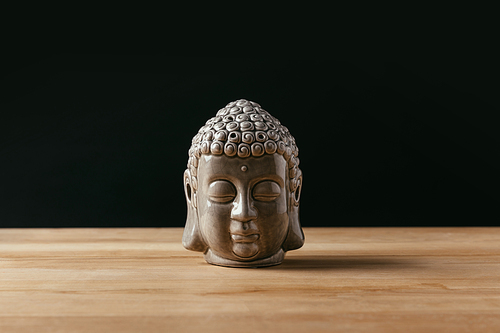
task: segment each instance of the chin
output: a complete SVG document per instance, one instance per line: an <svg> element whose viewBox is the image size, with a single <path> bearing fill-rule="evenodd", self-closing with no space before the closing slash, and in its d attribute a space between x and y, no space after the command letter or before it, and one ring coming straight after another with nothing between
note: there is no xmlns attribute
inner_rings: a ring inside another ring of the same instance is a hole
<svg viewBox="0 0 500 333"><path fill-rule="evenodd" d="M280 248L276 253L267 255L258 252L255 256L247 258L243 258L236 256L233 252L233 256L231 258L227 258L218 254L210 249L204 254L205 259L208 263L219 266L232 267L249 267L261 267L272 266L281 264L285 256L285 252Z"/></svg>

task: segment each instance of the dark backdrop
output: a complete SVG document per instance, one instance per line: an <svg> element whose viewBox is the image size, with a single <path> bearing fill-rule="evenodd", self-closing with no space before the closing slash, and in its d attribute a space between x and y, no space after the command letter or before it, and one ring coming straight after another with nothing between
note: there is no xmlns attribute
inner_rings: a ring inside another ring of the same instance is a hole
<svg viewBox="0 0 500 333"><path fill-rule="evenodd" d="M362 61L338 61L328 58L230 58L216 57L194 58L157 55L90 54L32 54L12 56L2 64L0 158L0 227L183 227L186 211L182 181L191 139L203 123L228 102L241 98L256 101L289 128L299 147L304 180L301 207L302 226L468 226L499 225L499 123L494 119L498 109L498 73L492 64L478 60L450 59L434 63L405 60L386 63L369 63Z"/></svg>

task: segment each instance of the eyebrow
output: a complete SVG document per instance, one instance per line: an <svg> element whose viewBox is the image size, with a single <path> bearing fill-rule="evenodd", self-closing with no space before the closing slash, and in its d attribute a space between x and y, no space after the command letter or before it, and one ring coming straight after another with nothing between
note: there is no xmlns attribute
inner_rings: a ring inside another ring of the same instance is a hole
<svg viewBox="0 0 500 333"><path fill-rule="evenodd" d="M259 183L265 181L272 181L277 182L279 186L284 187L285 183L284 179L280 176L276 174L263 174L265 175L260 175L249 181L249 186L254 186ZM215 175L211 175L208 179L208 183L210 184L218 180L224 180L232 182L233 184L240 179L237 177L226 174L213 174Z"/></svg>
<svg viewBox="0 0 500 333"><path fill-rule="evenodd" d="M254 182L253 179L250 183L254 186L259 183L261 182L268 181L273 181L277 183L280 187L284 187L285 183L283 179L279 175L275 174L271 174L269 175L259 176L260 180Z"/></svg>

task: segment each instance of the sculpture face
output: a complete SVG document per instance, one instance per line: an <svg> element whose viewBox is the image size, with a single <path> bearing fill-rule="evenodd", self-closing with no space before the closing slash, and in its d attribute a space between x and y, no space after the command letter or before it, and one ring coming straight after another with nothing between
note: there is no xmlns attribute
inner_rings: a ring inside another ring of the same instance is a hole
<svg viewBox="0 0 500 333"><path fill-rule="evenodd" d="M189 154L188 167L184 173L184 187L188 209L188 214L183 236L183 245L190 250L204 252L206 261L213 264L234 267L254 267L275 265L282 262L285 252L303 246L304 238L299 221L298 209L302 184L302 173L299 168L298 149L287 128L256 103L245 100L239 100L230 103L205 123L193 139Z"/></svg>
<svg viewBox="0 0 500 333"><path fill-rule="evenodd" d="M224 156L202 156L199 163L198 182L198 195L199 227L203 238L215 255L232 260L250 261L270 257L279 251L287 235L289 219L288 214L286 182L287 182L287 163L281 155L275 154L260 157L243 159Z"/></svg>

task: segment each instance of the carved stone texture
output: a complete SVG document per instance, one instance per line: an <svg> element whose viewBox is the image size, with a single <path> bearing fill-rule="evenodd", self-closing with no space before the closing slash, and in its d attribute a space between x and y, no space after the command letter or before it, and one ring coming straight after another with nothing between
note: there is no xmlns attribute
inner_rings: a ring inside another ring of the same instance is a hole
<svg viewBox="0 0 500 333"><path fill-rule="evenodd" d="M304 237L299 220L299 206L302 183L302 173L299 167L298 149L293 138L286 127L256 103L243 99L229 103L203 125L192 140L187 167L184 173L184 187L188 210L187 218L183 236L183 246L190 250L203 252L207 262L216 265L232 267L256 267L276 265L282 263L286 251L300 248L304 242Z"/></svg>

